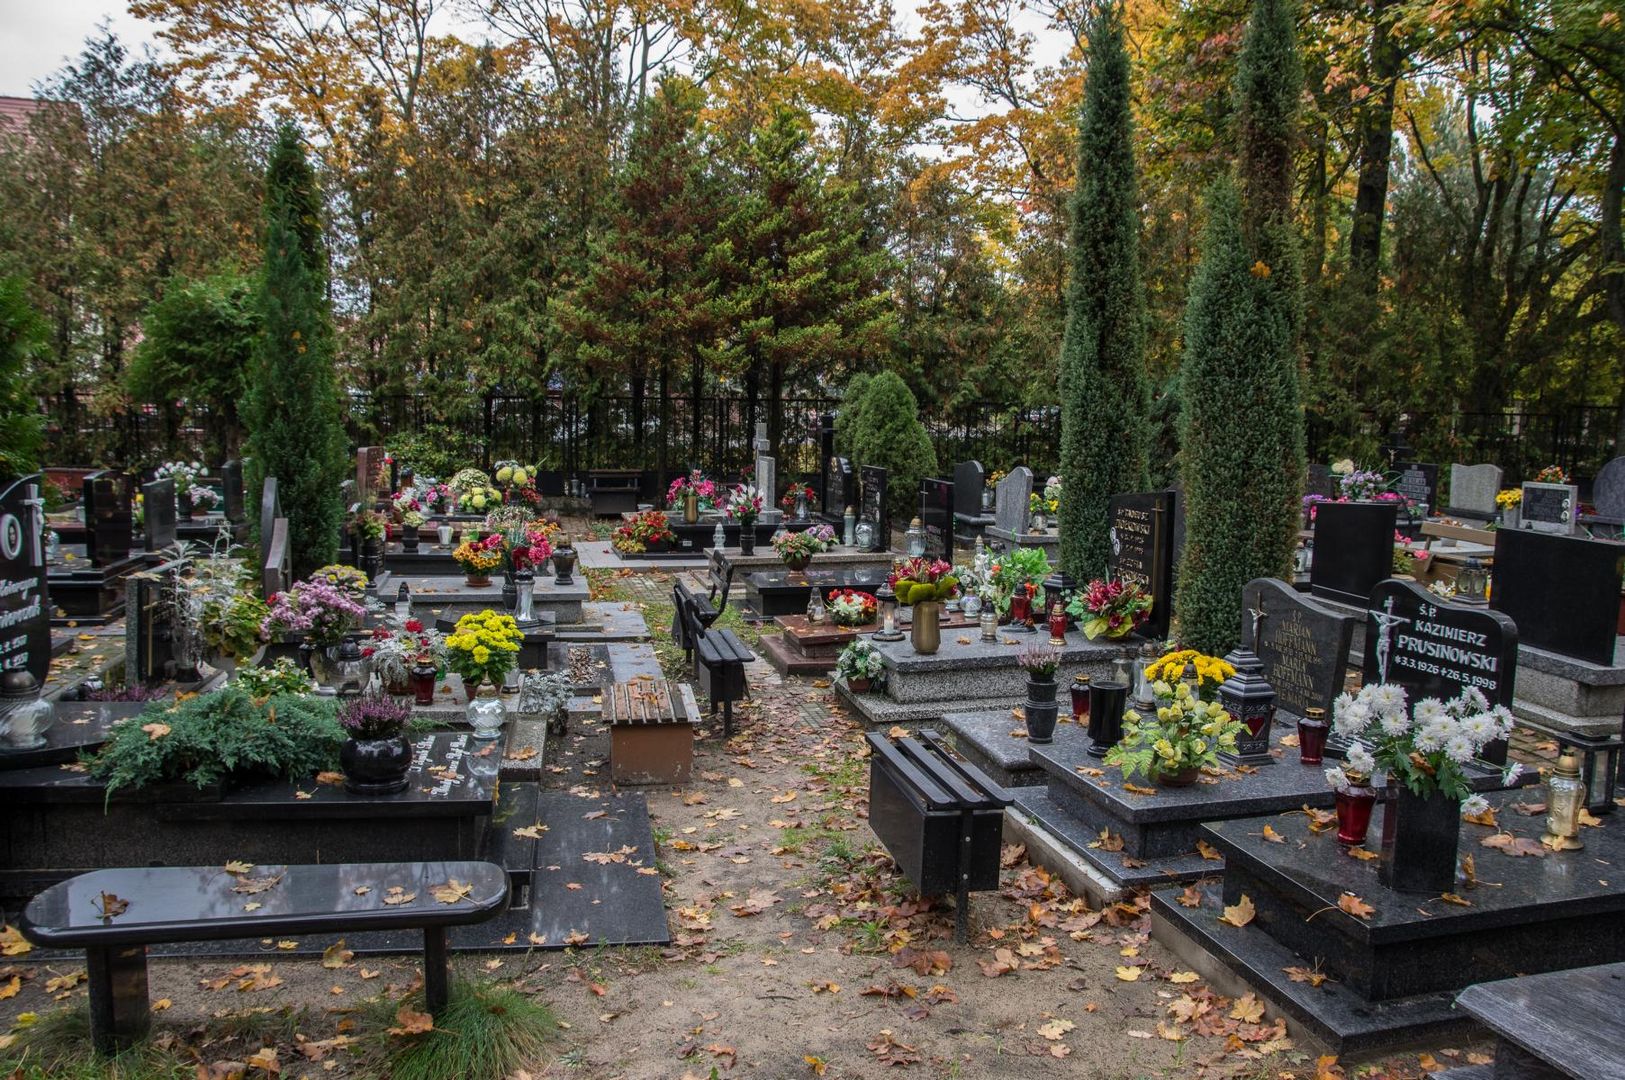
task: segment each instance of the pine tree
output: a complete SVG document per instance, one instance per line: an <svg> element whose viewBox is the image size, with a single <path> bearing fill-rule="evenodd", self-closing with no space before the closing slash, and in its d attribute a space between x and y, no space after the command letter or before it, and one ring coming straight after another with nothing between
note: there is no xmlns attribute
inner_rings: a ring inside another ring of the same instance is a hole
<svg viewBox="0 0 1625 1080"><path fill-rule="evenodd" d="M1073 201L1072 267L1060 375L1062 430L1060 465L1064 494L1060 512L1062 568L1082 582L1104 575L1109 550L1108 501L1113 494L1144 488L1147 478L1149 386L1145 368L1145 304L1139 262L1139 216L1128 61L1120 18L1108 8L1090 26L1087 80L1080 127L1078 185Z"/></svg>
<svg viewBox="0 0 1625 1080"><path fill-rule="evenodd" d="M281 507L289 527L289 546L296 576L334 560L343 513L339 486L345 475L344 439L333 359L333 334L326 286L328 270L315 177L292 124L280 128L266 173L262 271L258 298L262 330L255 347L245 412L251 461L250 491L257 491L265 476L277 477ZM260 522L262 543L270 523Z"/></svg>

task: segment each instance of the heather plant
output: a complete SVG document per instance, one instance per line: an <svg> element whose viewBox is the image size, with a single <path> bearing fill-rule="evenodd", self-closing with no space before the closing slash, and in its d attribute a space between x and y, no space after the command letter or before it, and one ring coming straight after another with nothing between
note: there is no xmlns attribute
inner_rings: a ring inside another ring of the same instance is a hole
<svg viewBox="0 0 1625 1080"><path fill-rule="evenodd" d="M338 709L338 722L351 737L358 740L372 740L391 739L403 734L411 721L412 709L410 703L380 694L368 694L345 701Z"/></svg>

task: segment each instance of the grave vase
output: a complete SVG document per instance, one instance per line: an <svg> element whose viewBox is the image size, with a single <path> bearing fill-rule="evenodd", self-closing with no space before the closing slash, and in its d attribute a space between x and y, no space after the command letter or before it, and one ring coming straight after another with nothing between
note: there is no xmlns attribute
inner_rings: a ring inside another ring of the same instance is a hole
<svg viewBox="0 0 1625 1080"><path fill-rule="evenodd" d="M1372 813L1376 800L1376 792L1363 777L1351 773L1347 784L1337 789L1335 795L1338 826L1337 835L1338 842L1347 845L1359 845L1365 841Z"/></svg>
<svg viewBox="0 0 1625 1080"><path fill-rule="evenodd" d="M420 532L418 526L408 525L403 525L401 542L403 552L414 552L418 550L420 541Z"/></svg>
<svg viewBox="0 0 1625 1080"><path fill-rule="evenodd" d="M564 547L554 550L552 557L552 561L555 573L555 585L562 586L573 585L572 573L577 561L577 555L573 548Z"/></svg>
<svg viewBox="0 0 1625 1080"><path fill-rule="evenodd" d="M437 525L437 538L439 546L447 548L451 546L453 535L453 530L452 526L445 524Z"/></svg>
<svg viewBox="0 0 1625 1080"><path fill-rule="evenodd" d="M1398 892L1437 894L1455 890L1460 820L1460 803L1437 791L1425 797L1415 795L1404 784L1390 784L1385 803L1378 881Z"/></svg>
<svg viewBox="0 0 1625 1080"><path fill-rule="evenodd" d="M1200 774L1200 766L1192 766L1178 771L1159 773L1155 778L1158 785L1162 787L1173 788L1182 788L1194 785Z"/></svg>
<svg viewBox="0 0 1625 1080"><path fill-rule="evenodd" d="M177 516L183 520L188 519L192 516L193 508L192 499L189 491L178 492L176 497L177 503Z"/></svg>
<svg viewBox="0 0 1625 1080"><path fill-rule="evenodd" d="M697 523L699 518L699 497L697 492L691 490L685 494L683 504L683 522L691 525Z"/></svg>
<svg viewBox="0 0 1625 1080"><path fill-rule="evenodd" d="M1048 744L1052 742L1057 721L1058 705L1056 700L1057 686L1053 675L1045 677L1029 674L1027 681L1027 700L1024 706L1028 742L1032 744Z"/></svg>
<svg viewBox="0 0 1625 1080"><path fill-rule="evenodd" d="M911 644L915 652L924 655L936 654L940 646L940 629L941 603L937 601L917 601L912 606Z"/></svg>
<svg viewBox="0 0 1625 1080"><path fill-rule="evenodd" d="M810 563L811 554L804 552L783 555L783 562L790 571L796 573L804 571Z"/></svg>
<svg viewBox="0 0 1625 1080"><path fill-rule="evenodd" d="M405 790L412 759L412 748L405 735L384 739L349 739L339 749L346 790L358 795L389 795Z"/></svg>
<svg viewBox="0 0 1625 1080"><path fill-rule="evenodd" d="M755 546L755 534L754 521L740 521L740 548L742 556L750 556L754 554Z"/></svg>

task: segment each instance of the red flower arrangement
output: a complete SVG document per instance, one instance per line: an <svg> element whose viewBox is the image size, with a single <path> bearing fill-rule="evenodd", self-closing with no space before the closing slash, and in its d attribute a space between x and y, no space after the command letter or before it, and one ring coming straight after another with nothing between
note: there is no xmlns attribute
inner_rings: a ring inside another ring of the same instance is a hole
<svg viewBox="0 0 1625 1080"><path fill-rule="evenodd" d="M1151 596L1138 586L1117 580L1109 582L1098 579L1091 581L1083 593L1074 595L1068 606L1068 613L1081 621L1086 637L1091 640L1103 635L1110 639L1122 637L1143 625L1149 617L1153 604Z"/></svg>
<svg viewBox="0 0 1625 1080"><path fill-rule="evenodd" d="M876 620L878 604L876 597L870 593L850 588L843 588L830 591L827 595L829 609L834 622L842 626L860 626L869 624Z"/></svg>
<svg viewBox="0 0 1625 1080"><path fill-rule="evenodd" d="M677 535L670 527L666 513L658 510L649 510L636 514L627 524L615 529L611 539L613 548L623 554L637 554L647 551L652 544L677 542Z"/></svg>
<svg viewBox="0 0 1625 1080"><path fill-rule="evenodd" d="M799 496L807 507L811 508L815 502L815 492L810 486L801 484L791 483L780 500L780 506L786 510L793 510Z"/></svg>

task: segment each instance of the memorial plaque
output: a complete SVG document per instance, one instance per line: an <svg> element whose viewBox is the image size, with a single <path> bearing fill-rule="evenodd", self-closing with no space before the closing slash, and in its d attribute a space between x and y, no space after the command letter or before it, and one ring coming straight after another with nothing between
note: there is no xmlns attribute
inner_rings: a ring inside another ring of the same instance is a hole
<svg viewBox="0 0 1625 1080"><path fill-rule="evenodd" d="M1138 632L1154 641L1167 638L1173 603L1173 564L1174 494L1168 491L1113 495L1108 502L1109 552L1107 569L1112 578L1141 587L1152 597L1153 604L1148 620Z"/></svg>
<svg viewBox="0 0 1625 1080"><path fill-rule="evenodd" d="M177 534L177 503L173 480L168 478L142 485L146 550L150 552L161 551L175 543Z"/></svg>
<svg viewBox="0 0 1625 1080"><path fill-rule="evenodd" d="M1030 499L1034 481L1032 471L1024 465L1013 469L999 481L996 491L995 524L1000 529L1018 536L1027 534L1030 511Z"/></svg>
<svg viewBox="0 0 1625 1080"><path fill-rule="evenodd" d="M921 480L919 494L920 514L925 536L927 557L946 559L951 558L953 531L952 524L953 502L953 483L939 478Z"/></svg>
<svg viewBox="0 0 1625 1080"><path fill-rule="evenodd" d="M1362 673L1366 683L1383 682L1404 686L1412 702L1429 696L1448 701L1467 687L1478 687L1492 704L1512 705L1520 629L1506 614L1484 608L1449 604L1413 583L1391 579L1379 583L1369 596Z"/></svg>
<svg viewBox="0 0 1625 1080"><path fill-rule="evenodd" d="M133 496L130 476L108 470L85 476L83 491L86 524L91 534L88 552L92 565L99 567L107 566L129 558L133 541Z"/></svg>
<svg viewBox="0 0 1625 1080"><path fill-rule="evenodd" d="M0 670L27 669L43 687L51 660L50 607L47 591L47 570L42 535L44 524L40 474L13 479L0 479Z"/></svg>
<svg viewBox="0 0 1625 1080"><path fill-rule="evenodd" d="M854 488L854 477L851 462L846 458L836 455L827 459L824 475L824 487L823 514L837 523L841 521L847 507L856 507L856 494Z"/></svg>
<svg viewBox="0 0 1625 1080"><path fill-rule="evenodd" d="M1344 688L1350 648L1358 617L1340 613L1313 601L1278 579L1258 578L1244 586L1241 641L1251 645L1257 639L1253 648L1264 664L1263 674L1277 692L1278 706L1301 717L1310 706L1330 710L1334 699Z"/></svg>
<svg viewBox="0 0 1625 1080"><path fill-rule="evenodd" d="M982 497L987 475L979 461L971 460L957 463L953 471L953 511L956 516L976 518L983 516Z"/></svg>
<svg viewBox="0 0 1625 1080"><path fill-rule="evenodd" d="M1436 464L1407 462L1402 462L1395 465L1398 472L1390 489L1414 503L1423 504L1428 508L1436 507L1440 467Z"/></svg>
<svg viewBox="0 0 1625 1080"><path fill-rule="evenodd" d="M223 497L223 513L229 523L240 524L245 520L245 496L243 463L239 460L233 459L225 462L221 470Z"/></svg>
<svg viewBox="0 0 1625 1080"><path fill-rule="evenodd" d="M1452 464L1450 474L1449 506L1447 512L1451 515L1487 520L1494 518L1498 510L1496 496L1501 488L1503 474L1501 468L1493 464L1468 465Z"/></svg>
<svg viewBox="0 0 1625 1080"><path fill-rule="evenodd" d="M1519 528L1528 530L1568 536L1574 532L1579 503L1577 487L1572 485L1526 482L1522 486L1522 498L1519 508Z"/></svg>
<svg viewBox="0 0 1625 1080"><path fill-rule="evenodd" d="M887 470L881 467L864 465L860 467L861 500L859 506L859 520L869 522L874 528L874 538L869 551L885 551L889 547L890 525L887 509L887 495L888 491Z"/></svg>
<svg viewBox="0 0 1625 1080"><path fill-rule="evenodd" d="M1504 528L1497 531L1490 606L1515 622L1522 643L1606 667L1614 666L1617 648L1622 576L1625 572L1625 543Z"/></svg>
<svg viewBox="0 0 1625 1080"><path fill-rule="evenodd" d="M1374 586L1392 573L1394 536L1399 504L1392 501L1379 502L1319 503L1316 510L1310 580L1313 595L1361 606Z"/></svg>

